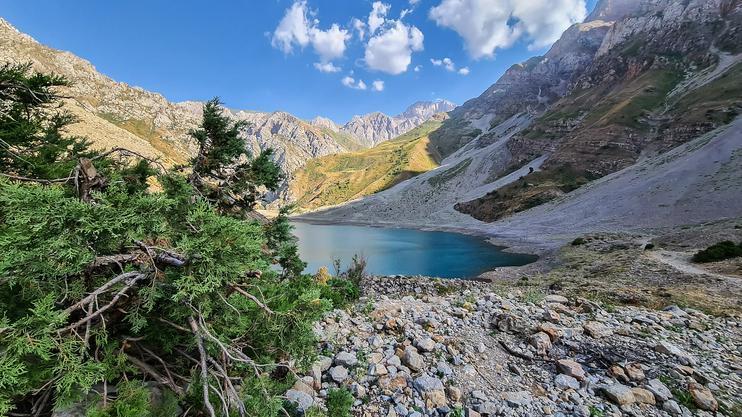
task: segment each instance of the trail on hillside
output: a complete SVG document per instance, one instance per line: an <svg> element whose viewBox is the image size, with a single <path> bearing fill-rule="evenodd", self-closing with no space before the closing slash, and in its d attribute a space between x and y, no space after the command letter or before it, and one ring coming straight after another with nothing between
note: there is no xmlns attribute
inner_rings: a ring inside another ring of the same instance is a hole
<svg viewBox="0 0 742 417"><path fill-rule="evenodd" d="M672 267L683 273L698 275L706 275L725 280L738 280L741 278L732 276L715 273L705 269L691 262L691 254L686 252L682 252L665 250L649 251L648 256L652 259Z"/></svg>

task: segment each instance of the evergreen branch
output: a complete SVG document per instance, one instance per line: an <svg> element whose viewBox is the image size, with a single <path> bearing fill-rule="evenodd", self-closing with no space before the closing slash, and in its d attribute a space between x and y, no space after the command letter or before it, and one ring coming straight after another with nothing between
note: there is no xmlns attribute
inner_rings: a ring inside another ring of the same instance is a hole
<svg viewBox="0 0 742 417"><path fill-rule="evenodd" d="M102 294L115 285L123 281L127 280L134 279L138 276L143 275L139 272L126 272L128 273L121 274L115 277L106 283L102 286L98 288L78 302L64 310L64 314L68 315L85 305L86 305L93 301L97 296Z"/></svg>
<svg viewBox="0 0 742 417"><path fill-rule="evenodd" d="M233 290L246 297L253 301L255 303L268 314L275 314L268 306L261 302L258 298L251 294L246 291L236 284L230 286Z"/></svg>

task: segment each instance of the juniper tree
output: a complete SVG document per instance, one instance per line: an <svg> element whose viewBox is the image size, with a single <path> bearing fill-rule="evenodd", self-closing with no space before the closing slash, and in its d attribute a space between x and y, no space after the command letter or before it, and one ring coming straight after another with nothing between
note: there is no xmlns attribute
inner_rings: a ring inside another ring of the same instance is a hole
<svg viewBox="0 0 742 417"><path fill-rule="evenodd" d="M283 409L281 395L292 382L292 371L311 362L314 349L312 323L331 306L335 293L304 274L283 215L278 224L263 224L246 215L258 197L258 189L276 187L279 170L271 163L267 152L251 159L237 143L241 125L225 118L217 100L205 104L203 124L193 133L201 148L188 175L133 157L129 164L115 163L106 153L92 155L79 139L44 135L44 116L12 110L0 126L0 137L8 144L0 170L11 177L0 177L0 414L49 415L52 409L73 402L86 406L90 416L121 416L174 415L177 406L188 415L276 416ZM58 110L52 86L63 86L56 78L27 73L28 68L6 66L0 69L0 79L20 80L32 97L50 93L45 105ZM98 179L83 192L70 181L33 181L55 176L68 170ZM58 147L54 158L40 158L29 144L54 147L66 142L66 152ZM26 103L24 94L2 96L4 112ZM146 384L154 384L166 393L157 407ZM147 190L146 178L156 172L162 192ZM13 138L9 129L25 125L24 140ZM33 84L30 79L47 80Z"/></svg>

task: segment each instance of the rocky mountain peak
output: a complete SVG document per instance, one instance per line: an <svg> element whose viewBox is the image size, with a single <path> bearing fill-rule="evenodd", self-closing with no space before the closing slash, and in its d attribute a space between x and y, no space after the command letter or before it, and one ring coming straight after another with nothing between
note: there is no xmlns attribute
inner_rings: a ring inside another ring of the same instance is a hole
<svg viewBox="0 0 742 417"><path fill-rule="evenodd" d="M328 118L318 116L311 120L310 123L312 125L321 128L325 128L330 130L334 132L338 132L341 128L335 122Z"/></svg>
<svg viewBox="0 0 742 417"><path fill-rule="evenodd" d="M444 99L432 101L418 101L410 106L401 114L397 117L413 119L414 118L429 118L438 113L448 112L456 108L456 104Z"/></svg>

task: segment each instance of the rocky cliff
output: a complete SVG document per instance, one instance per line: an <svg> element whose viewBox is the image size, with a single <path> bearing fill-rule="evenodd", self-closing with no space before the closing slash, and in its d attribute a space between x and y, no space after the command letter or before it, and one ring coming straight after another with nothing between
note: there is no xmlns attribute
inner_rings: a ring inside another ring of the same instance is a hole
<svg viewBox="0 0 742 417"><path fill-rule="evenodd" d="M382 142L392 139L408 132L414 128L429 120L436 114L448 112L456 108L456 105L446 100L439 100L435 101L423 101L417 102L409 107L402 113L396 116L391 116L378 112L353 117L351 121L344 125L340 130L346 132L356 138L367 147L372 147Z"/></svg>
<svg viewBox="0 0 742 417"><path fill-rule="evenodd" d="M587 21L569 28L547 54L514 66L481 95L451 112L451 118L430 135L432 145L444 158L440 167L378 194L315 216L376 223L392 218L398 223L494 231L499 223L484 224L524 212L571 193L598 178L630 167L646 158L660 158L670 150L712 131L719 131L736 118L742 108L740 36L742 29L742 6L736 1L621 0L600 2ZM671 194L664 193L671 201L653 210L667 215L667 225L686 221ZM730 215L730 211L715 208L735 206L721 203L691 221L709 220ZM711 161L701 158L698 169L708 171L708 179L721 174ZM622 228L645 225L626 212ZM719 160L734 160L738 147L730 146ZM712 187L693 196L697 204L714 191ZM661 177L663 191L675 189L670 177ZM571 231L571 222L562 226ZM563 212L563 219L574 219ZM601 224L598 218L591 227ZM527 232L525 225L518 232Z"/></svg>

